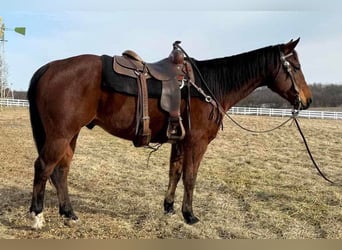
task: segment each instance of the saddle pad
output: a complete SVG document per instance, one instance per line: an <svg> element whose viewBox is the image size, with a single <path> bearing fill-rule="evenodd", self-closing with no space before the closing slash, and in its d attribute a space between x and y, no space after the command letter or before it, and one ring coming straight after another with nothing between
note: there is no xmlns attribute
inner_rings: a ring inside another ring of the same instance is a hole
<svg viewBox="0 0 342 250"><path fill-rule="evenodd" d="M106 89L112 91L130 95L137 96L138 92L137 79L132 77L130 77L116 73L113 69L113 57L106 55L101 56L102 62L102 86ZM147 81L148 94L149 98L160 98L162 90L162 82L157 80L153 78L149 78Z"/></svg>

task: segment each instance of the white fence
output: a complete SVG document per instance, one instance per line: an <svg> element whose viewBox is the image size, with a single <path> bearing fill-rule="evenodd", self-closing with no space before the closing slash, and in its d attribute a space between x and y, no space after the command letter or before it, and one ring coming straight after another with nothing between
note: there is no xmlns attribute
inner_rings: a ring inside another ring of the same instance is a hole
<svg viewBox="0 0 342 250"><path fill-rule="evenodd" d="M264 108L242 107L233 107L227 112L230 114L249 115L278 116L282 117L291 116L292 114L292 110L290 109L284 109ZM307 110L303 110L299 112L298 117L308 118L311 119L315 118L316 119L342 119L342 112L321 111Z"/></svg>
<svg viewBox="0 0 342 250"><path fill-rule="evenodd" d="M242 107L233 107L227 112L230 114L249 115L266 116L277 116L284 117L292 115L292 109L284 109L264 108ZM300 111L298 116L300 117L312 119L314 118L317 119L342 119L342 112L321 111L307 110ZM28 100L12 99L0 99L0 106L6 106L25 107L29 106Z"/></svg>
<svg viewBox="0 0 342 250"><path fill-rule="evenodd" d="M29 105L28 101L27 100L13 99L8 99L0 98L0 106L6 106L23 107L28 107Z"/></svg>

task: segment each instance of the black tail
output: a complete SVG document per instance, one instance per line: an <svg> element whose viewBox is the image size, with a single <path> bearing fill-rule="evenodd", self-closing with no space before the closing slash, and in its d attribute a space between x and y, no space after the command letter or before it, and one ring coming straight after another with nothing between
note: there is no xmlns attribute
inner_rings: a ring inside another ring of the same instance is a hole
<svg viewBox="0 0 342 250"><path fill-rule="evenodd" d="M37 70L32 77L28 91L27 97L29 101L29 107L31 124L33 135L36 145L39 154L44 144L45 140L45 132L40 116L37 106L36 100L36 96L37 88L39 80L43 74L48 70L49 64L46 64Z"/></svg>

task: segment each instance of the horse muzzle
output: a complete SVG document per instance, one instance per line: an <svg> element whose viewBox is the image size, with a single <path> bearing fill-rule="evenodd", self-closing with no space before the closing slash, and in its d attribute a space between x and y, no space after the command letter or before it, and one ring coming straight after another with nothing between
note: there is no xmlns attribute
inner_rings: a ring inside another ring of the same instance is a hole
<svg viewBox="0 0 342 250"><path fill-rule="evenodd" d="M305 110L309 108L312 102L312 98L308 98L304 101L299 97L298 97L293 106L294 106L294 109L299 110Z"/></svg>

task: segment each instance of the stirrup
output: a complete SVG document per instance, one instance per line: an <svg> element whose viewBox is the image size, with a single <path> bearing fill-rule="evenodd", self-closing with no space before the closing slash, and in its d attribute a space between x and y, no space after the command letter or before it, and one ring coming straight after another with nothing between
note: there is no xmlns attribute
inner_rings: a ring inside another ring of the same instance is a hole
<svg viewBox="0 0 342 250"><path fill-rule="evenodd" d="M178 117L170 117L166 133L168 140L169 143L175 143L175 142L183 139L185 135L185 130L182 122L182 118L180 116Z"/></svg>

